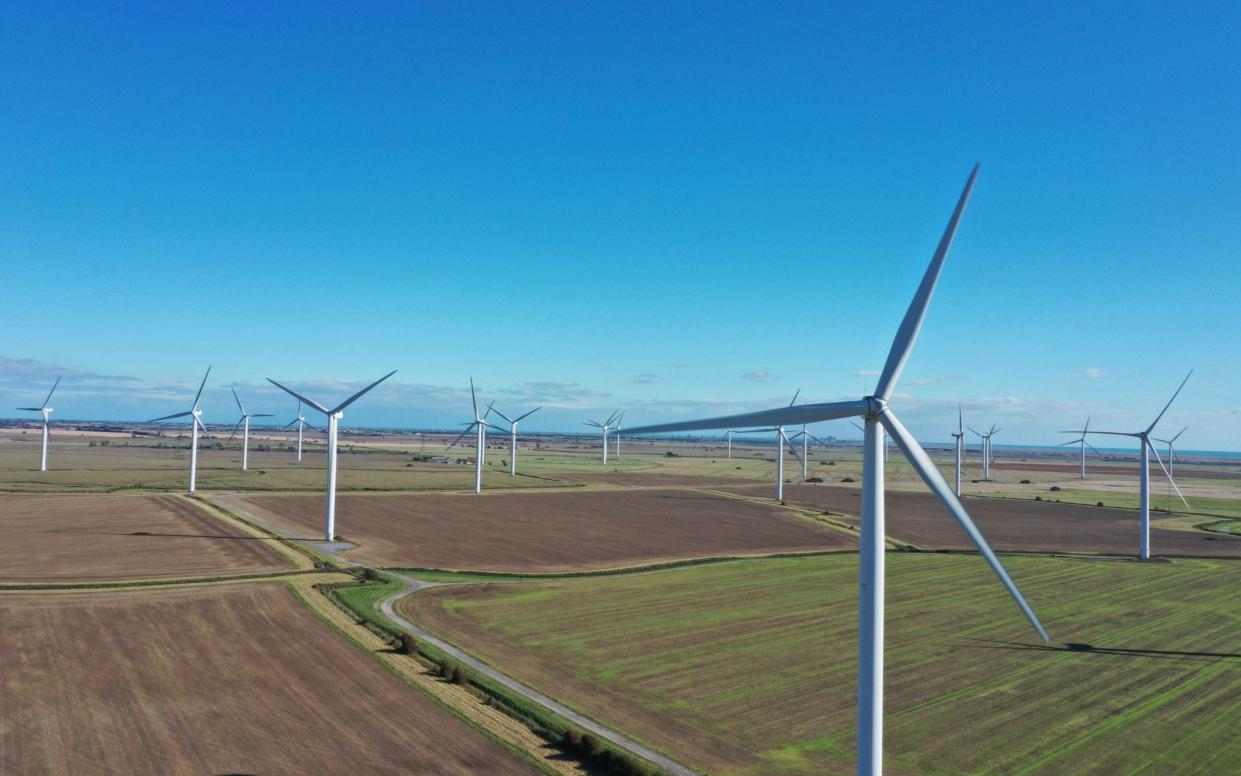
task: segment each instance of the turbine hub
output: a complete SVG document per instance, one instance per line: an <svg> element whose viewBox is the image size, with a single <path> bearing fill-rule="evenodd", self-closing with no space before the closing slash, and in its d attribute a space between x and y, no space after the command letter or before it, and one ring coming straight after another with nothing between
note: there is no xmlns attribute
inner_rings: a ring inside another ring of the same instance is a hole
<svg viewBox="0 0 1241 776"><path fill-rule="evenodd" d="M887 400L874 396L867 396L863 398L868 403L868 411L865 417L869 420L876 419L886 412L888 404Z"/></svg>

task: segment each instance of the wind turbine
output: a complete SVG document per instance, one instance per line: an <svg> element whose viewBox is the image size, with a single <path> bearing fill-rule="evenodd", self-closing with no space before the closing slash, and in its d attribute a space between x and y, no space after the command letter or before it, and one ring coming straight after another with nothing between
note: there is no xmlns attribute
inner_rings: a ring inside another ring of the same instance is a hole
<svg viewBox="0 0 1241 776"><path fill-rule="evenodd" d="M327 419L327 486L324 540L330 542L335 540L335 510L338 450L338 424L346 408L358 399L398 371L394 370L354 394L343 402L330 409L320 403L315 402L277 382L271 378L267 378L272 384L296 398L304 404L324 414Z"/></svg>
<svg viewBox="0 0 1241 776"><path fill-rule="evenodd" d="M961 494L962 464L964 449L964 433L963 420L961 406L959 405L958 431L952 434L955 441L955 495L959 498Z"/></svg>
<svg viewBox="0 0 1241 776"><path fill-rule="evenodd" d="M196 474L198 450L198 435L200 430L210 439L210 435L201 420L202 413L198 406L207 379L211 370L210 365L204 376L194 400L191 410L157 418L147 422L152 423L184 417L191 417L192 430L188 492L192 493L196 491Z"/></svg>
<svg viewBox="0 0 1241 776"><path fill-rule="evenodd" d="M808 479L808 469L809 441L812 440L819 445L825 448L829 447L825 442L814 435L809 433L807 429L807 424L803 424L801 431L789 437L791 446L793 440L800 438L802 442L802 448L801 461L803 470L802 475L803 480Z"/></svg>
<svg viewBox="0 0 1241 776"><path fill-rule="evenodd" d="M1169 439L1157 439L1153 440L1163 443L1167 445L1168 453L1168 457L1167 468L1170 474L1174 471L1174 442L1189 428L1186 426Z"/></svg>
<svg viewBox="0 0 1241 776"><path fill-rule="evenodd" d="M869 775L882 772L884 620L884 468L882 454L885 432L891 434L915 470L946 507L968 535L1036 631L1046 642L1047 636L1035 614L925 451L896 417L889 402L916 339L978 172L973 169L936 251L896 335L874 394L852 401L802 405L740 415L632 428L630 434L714 429L772 424L809 423L859 416L865 419L861 531L860 535L858 740L857 773Z"/></svg>
<svg viewBox="0 0 1241 776"><path fill-rule="evenodd" d="M618 411L614 411L607 419L602 422L592 421L587 421L583 424L601 429L603 441L602 463L606 465L608 458L608 438L609 428L613 421L617 420Z"/></svg>
<svg viewBox="0 0 1241 776"><path fill-rule="evenodd" d="M889 457L889 444L885 441L883 449L883 459L885 464L888 463ZM851 425L861 431L865 434L865 428L861 425L854 421L850 421Z"/></svg>
<svg viewBox="0 0 1241 776"><path fill-rule="evenodd" d="M474 415L474 420L468 423L466 429L445 449L450 449L469 433L475 430L477 447L476 458L476 470L475 493L481 493L482 476L485 456L486 428L489 426L503 432L503 429L487 421L485 416L494 410L490 404L485 415L479 415L475 389L471 376L470 381L471 393ZM515 444L515 424L514 426L514 446Z"/></svg>
<svg viewBox="0 0 1241 776"><path fill-rule="evenodd" d="M616 419L615 436L615 447L614 458L619 459L621 444L621 424L625 414L623 410Z"/></svg>
<svg viewBox="0 0 1241 776"><path fill-rule="evenodd" d="M303 460L303 429L307 427L317 430L314 426L306 422L304 415L302 413L303 402L299 399L298 404L297 415L294 419L284 426L282 430L286 430L294 424L298 425L297 459L299 463Z"/></svg>
<svg viewBox="0 0 1241 776"><path fill-rule="evenodd" d="M798 453L789 440L782 423L771 427L747 429L729 433L740 433L744 434L777 432L776 475L776 501L783 501L783 484L784 448L787 444L791 452L798 458ZM793 406L797 399L800 392L799 388L790 402L789 407ZM804 459L798 459L804 463Z"/></svg>
<svg viewBox="0 0 1241 776"><path fill-rule="evenodd" d="M517 439L517 425L521 420L538 411L542 407L537 407L519 416L515 419L511 419L498 410L489 406L488 411L494 411L500 417L510 423L511 446L510 461L510 475L515 477L516 473Z"/></svg>
<svg viewBox="0 0 1241 776"><path fill-rule="evenodd" d="M982 459L983 476L983 480L988 482L992 481L990 477L989 470L991 459L991 436L1001 430L993 424L988 432L984 434L975 430L970 426L968 430L980 437L980 451Z"/></svg>
<svg viewBox="0 0 1241 776"><path fill-rule="evenodd" d="M51 398L62 377L58 376L41 407L29 407L15 408L21 411L39 412L42 416L42 447L40 471L47 472L48 453L50 441L50 415L54 409L48 405Z"/></svg>
<svg viewBox="0 0 1241 776"><path fill-rule="evenodd" d="M272 417L272 414L262 413L247 413L238 396L235 387L231 387L232 392L238 407L241 413L241 418L226 442L226 444L234 438L238 429L243 429L242 463L241 467L243 471L248 470L248 441L250 422L250 418L261 417ZM299 461L300 459L300 428L299 430ZM299 406L299 416L300 414L300 404Z"/></svg>
<svg viewBox="0 0 1241 776"><path fill-rule="evenodd" d="M1090 430L1089 434L1096 434L1134 437L1139 439L1140 449L1140 534L1139 557L1142 561L1150 558L1150 539L1149 535L1150 521L1150 453L1153 453L1178 496L1188 509L1189 505L1173 479L1169 470L1164 465L1151 440L1150 433L1162 418L1189 379L1194 370L1190 370L1172 397L1152 423L1146 429L1135 432L1118 432ZM1073 431L1060 433L1078 433Z"/></svg>
<svg viewBox="0 0 1241 776"><path fill-rule="evenodd" d="M1061 444L1060 446L1066 446L1076 444L1080 444L1080 479L1084 480L1087 479L1086 466L1086 448L1088 447L1093 451L1101 458L1103 457L1099 451L1089 444L1086 438L1086 434L1089 433L1089 426L1090 418L1088 417L1084 428L1079 432L1073 432L1081 434L1079 438Z"/></svg>

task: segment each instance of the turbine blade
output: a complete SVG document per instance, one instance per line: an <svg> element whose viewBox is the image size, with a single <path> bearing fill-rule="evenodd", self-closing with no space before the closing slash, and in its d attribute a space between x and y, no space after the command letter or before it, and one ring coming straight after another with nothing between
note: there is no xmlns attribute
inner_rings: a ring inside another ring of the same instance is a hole
<svg viewBox="0 0 1241 776"><path fill-rule="evenodd" d="M820 445L826 448L829 448L829 445L818 438L812 434L808 434L809 438Z"/></svg>
<svg viewBox="0 0 1241 776"><path fill-rule="evenodd" d="M980 167L976 164L971 172L939 244L897 333L875 391L877 397L886 400L890 397L914 345L941 272L943 264L954 239L959 223L969 199Z"/></svg>
<svg viewBox="0 0 1241 776"><path fill-rule="evenodd" d="M1086 446L1092 451L1100 458L1104 458L1103 454L1087 442L1086 441Z"/></svg>
<svg viewBox="0 0 1241 776"><path fill-rule="evenodd" d="M42 412L43 407L20 407L14 409L21 411Z"/></svg>
<svg viewBox="0 0 1241 776"><path fill-rule="evenodd" d="M468 427L445 449L446 451L457 445L474 427L477 424L471 423L469 427Z"/></svg>
<svg viewBox="0 0 1241 776"><path fill-rule="evenodd" d="M240 401L234 386L230 386L230 389L234 397L239 410L243 416L246 414L244 407Z"/></svg>
<svg viewBox="0 0 1241 776"><path fill-rule="evenodd" d="M850 423L852 426L864 432L866 430L861 425L856 422L851 420Z"/></svg>
<svg viewBox="0 0 1241 776"><path fill-rule="evenodd" d="M237 432L241 427L244 422L244 418L237 423L232 432L225 442L227 444L231 443L235 437Z"/></svg>
<svg viewBox="0 0 1241 776"><path fill-rule="evenodd" d="M1061 443L1057 446L1066 446L1071 445L1080 444L1084 441L1081 439L1077 439L1075 440L1071 440L1067 442Z"/></svg>
<svg viewBox="0 0 1241 776"><path fill-rule="evenodd" d="M538 411L542 407L537 407L519 416L516 420L510 422L519 422L526 417Z"/></svg>
<svg viewBox="0 0 1241 776"><path fill-rule="evenodd" d="M617 410L614 410L609 416L607 420L602 424L606 426L611 426L616 419L618 412Z"/></svg>
<svg viewBox="0 0 1241 776"><path fill-rule="evenodd" d="M582 424L587 425L593 427L602 428L603 424L593 421L587 421Z"/></svg>
<svg viewBox="0 0 1241 776"><path fill-rule="evenodd" d="M296 398L302 403L315 409L327 415L332 412L322 405L307 398L270 378L265 378L270 382L277 387Z"/></svg>
<svg viewBox="0 0 1241 776"><path fill-rule="evenodd" d="M284 426L283 425L282 430L290 428L292 426L298 422L299 418L294 418L294 419Z"/></svg>
<svg viewBox="0 0 1241 776"><path fill-rule="evenodd" d="M1107 435L1116 436L1141 437L1141 433L1131 432L1116 432L1092 430L1087 433L1094 435ZM1072 434L1077 432L1068 432Z"/></svg>
<svg viewBox="0 0 1241 776"><path fill-rule="evenodd" d="M1168 441L1168 444L1173 444L1188 428L1188 426L1184 427Z"/></svg>
<svg viewBox="0 0 1241 776"><path fill-rule="evenodd" d="M47 407L54 392L56 388L61 380L60 375L56 379L43 404L39 409L41 411L42 409Z"/></svg>
<svg viewBox="0 0 1241 776"><path fill-rule="evenodd" d="M956 496L939 471L919 444L889 410L878 418L893 437L907 458L931 490L936 494L978 549L1031 624L1045 642L1050 642L1046 632L1035 614Z"/></svg>
<svg viewBox="0 0 1241 776"><path fill-rule="evenodd" d="M1178 496L1187 509L1191 508L1163 462L1158 452L1153 444L1146 440L1146 444L1154 455L1156 459L1168 480L1176 492Z"/></svg>
<svg viewBox="0 0 1241 776"><path fill-rule="evenodd" d="M1146 433L1149 434L1162 418L1177 396L1181 391L1193 372L1192 368L1175 392L1151 425L1146 429Z"/></svg>
<svg viewBox="0 0 1241 776"><path fill-rule="evenodd" d="M274 415L266 413L255 413L248 416L252 418L263 417L274 417Z"/></svg>
<svg viewBox="0 0 1241 776"><path fill-rule="evenodd" d="M649 433L730 428L742 426L790 425L823 421L863 415L870 411L870 404L863 399L853 401L816 404L807 404L742 414L698 420L635 427L628 430L631 435Z"/></svg>
<svg viewBox="0 0 1241 776"><path fill-rule="evenodd" d="M500 417L511 424L515 421L509 418L500 411L489 406L489 412L493 411Z"/></svg>
<svg viewBox="0 0 1241 776"><path fill-rule="evenodd" d="M800 393L800 388L798 388L789 404L789 407L794 406Z"/></svg>
<svg viewBox="0 0 1241 776"><path fill-rule="evenodd" d="M165 416L148 421L145 422L149 423L153 423L192 415L192 411L186 411ZM42 410L34 410L38 412Z"/></svg>
<svg viewBox="0 0 1241 776"><path fill-rule="evenodd" d="M198 425L204 436L218 449L223 449L223 447L215 436L210 433L204 423L199 418L195 417L195 421Z"/></svg>
<svg viewBox="0 0 1241 776"><path fill-rule="evenodd" d="M396 373L396 369L387 374L370 384L353 395L335 408L332 413L340 412L362 396Z"/></svg>
<svg viewBox="0 0 1241 776"><path fill-rule="evenodd" d="M963 435L963 419L962 408L959 403L958 410L958 418L959 422L958 425L958 433Z"/></svg>
<svg viewBox="0 0 1241 776"><path fill-rule="evenodd" d="M803 461L801 454L797 451L796 446L791 443L791 439L785 435L784 443L792 453L799 463L802 463Z"/></svg>
<svg viewBox="0 0 1241 776"><path fill-rule="evenodd" d="M475 419L478 417L477 408L477 402L475 389L473 381L471 375L470 380L471 397Z"/></svg>
<svg viewBox="0 0 1241 776"><path fill-rule="evenodd" d="M207 380L211 370L211 366L210 364L200 385L200 387L196 395L192 408L197 410L202 393L204 389L206 380Z"/></svg>

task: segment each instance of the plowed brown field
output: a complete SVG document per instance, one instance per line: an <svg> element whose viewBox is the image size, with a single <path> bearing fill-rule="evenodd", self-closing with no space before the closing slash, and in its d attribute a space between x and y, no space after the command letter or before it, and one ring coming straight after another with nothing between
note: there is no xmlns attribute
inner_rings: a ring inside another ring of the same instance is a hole
<svg viewBox="0 0 1241 776"><path fill-rule="evenodd" d="M203 508L179 496L0 494L0 582L87 581L182 577L274 570L290 567L287 562L255 538L210 516Z"/></svg>
<svg viewBox="0 0 1241 776"><path fill-rule="evenodd" d="M962 502L993 548L999 550L1086 552L1137 554L1139 517L1136 511L1013 499L965 497ZM934 495L888 491L886 495L886 531L888 536L926 548L974 548L965 535ZM1241 538L1202 531L1159 529L1159 518L1152 514L1151 543L1153 554L1217 556L1241 556ZM787 485L784 496L788 503L845 513L855 525L860 508L860 490L828 486ZM750 495L767 495L767 488L740 487L727 490Z"/></svg>
<svg viewBox="0 0 1241 776"><path fill-rule="evenodd" d="M377 664L301 606L283 585L267 584L115 594L0 597L0 650L6 657L0 670L0 706L5 710L0 728L0 772L16 774L298 774L321 773L409 774L537 773L530 767Z"/></svg>
<svg viewBox="0 0 1241 776"><path fill-rule="evenodd" d="M375 565L509 571L563 571L611 567L708 556L737 555L854 548L854 538L774 506L690 491L652 490L625 491L465 494L339 495L336 521L341 536L362 546L346 556ZM322 496L236 495L221 499L308 537L315 537L321 525Z"/></svg>

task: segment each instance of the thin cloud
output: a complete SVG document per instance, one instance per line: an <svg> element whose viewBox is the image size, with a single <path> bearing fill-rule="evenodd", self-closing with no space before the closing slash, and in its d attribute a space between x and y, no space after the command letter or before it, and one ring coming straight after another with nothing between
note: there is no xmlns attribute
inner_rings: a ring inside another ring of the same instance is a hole
<svg viewBox="0 0 1241 776"><path fill-rule="evenodd" d="M878 370L860 370L854 373L856 377L863 378L877 377L882 373Z"/></svg>
<svg viewBox="0 0 1241 776"><path fill-rule="evenodd" d="M767 371L761 370L754 370L740 375L740 379L756 382L762 382L771 378L771 376Z"/></svg>
<svg viewBox="0 0 1241 776"><path fill-rule="evenodd" d="M653 374L638 374L631 379L631 383L642 385L650 384L658 380L660 376Z"/></svg>
<svg viewBox="0 0 1241 776"><path fill-rule="evenodd" d="M918 378L912 378L904 381L906 384L914 386L926 386L959 381L960 377L956 375L941 375L941 376Z"/></svg>
<svg viewBox="0 0 1241 776"><path fill-rule="evenodd" d="M1091 367L1084 370L1084 376L1088 379L1094 380L1103 379L1110 375L1102 368Z"/></svg>

